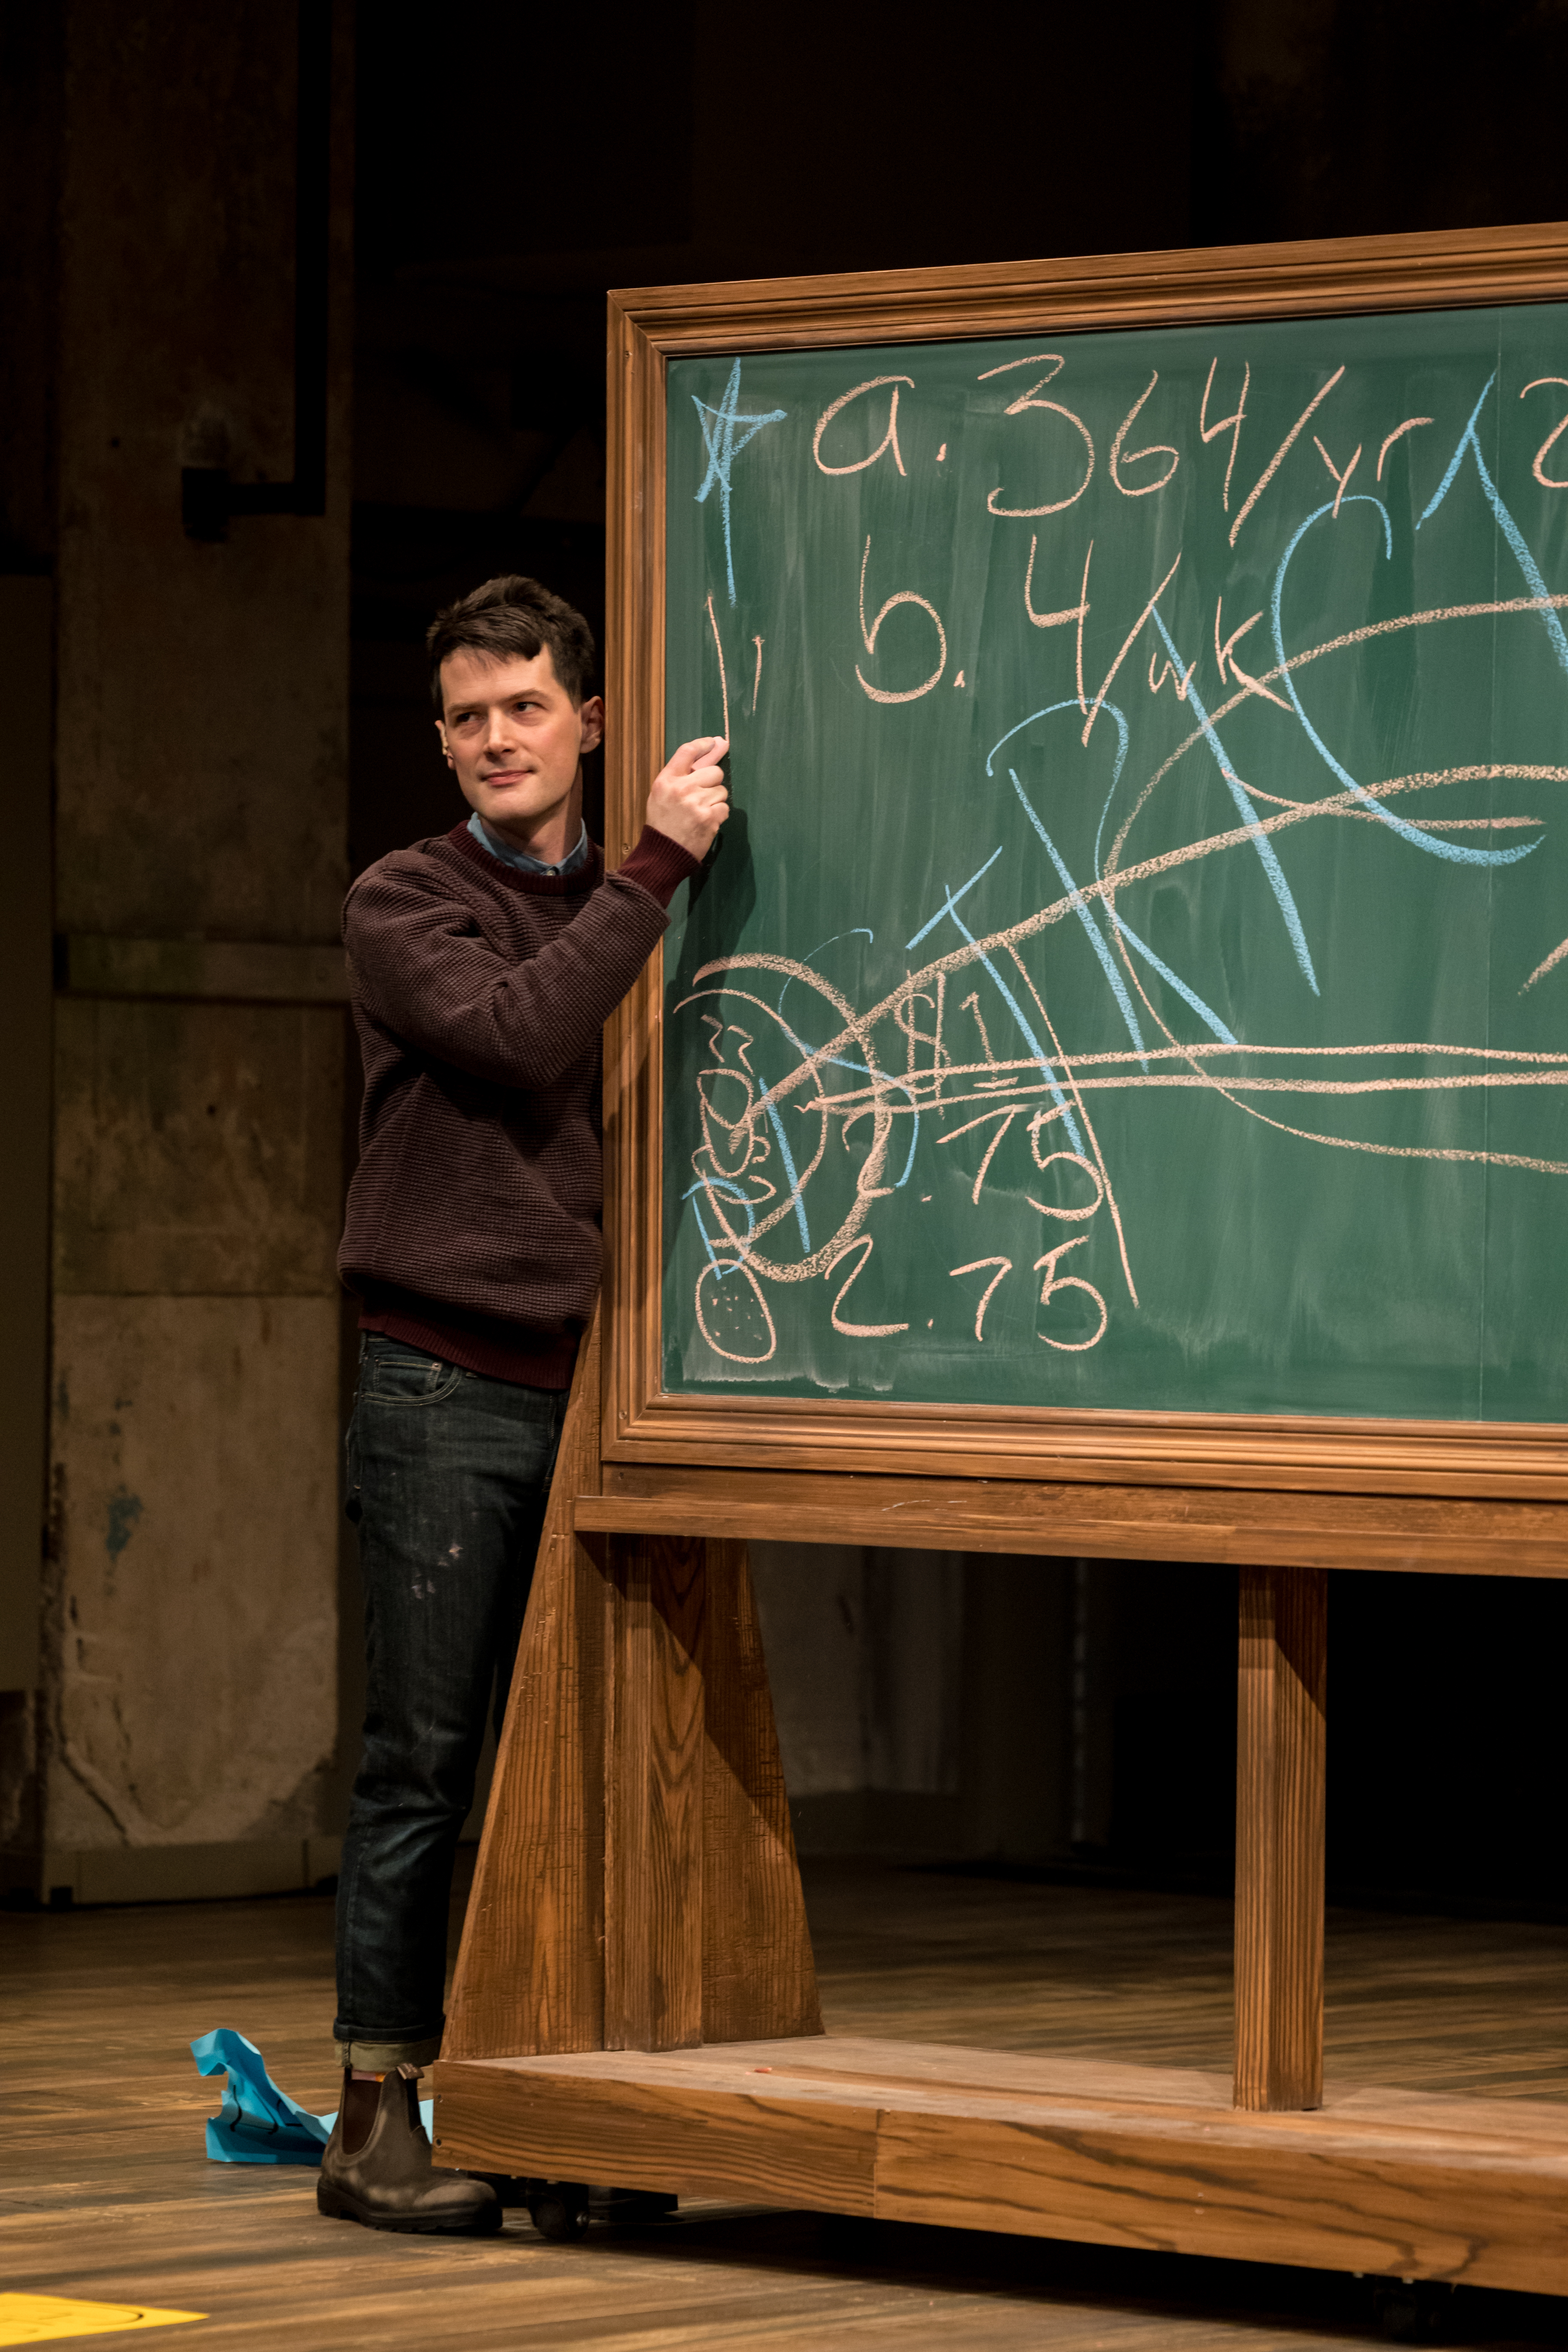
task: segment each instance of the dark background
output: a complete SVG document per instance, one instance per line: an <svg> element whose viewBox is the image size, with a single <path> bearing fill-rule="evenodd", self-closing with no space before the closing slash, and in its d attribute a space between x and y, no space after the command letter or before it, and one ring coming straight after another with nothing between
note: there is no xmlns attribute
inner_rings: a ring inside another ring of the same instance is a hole
<svg viewBox="0 0 1568 2352"><path fill-rule="evenodd" d="M1442 228L1555 218L1568 210L1561 116L1568 78L1568 8L1562 0L1508 0L1440 12L1403 0L1215 0L1205 5L944 9L735 10L707 0L548 13L474 0L446 42L397 12L361 9L357 27L354 635L356 647L355 867L428 823L392 709L409 694L406 659L434 603L503 566L542 574L599 623L603 612L604 290L610 287Z"/></svg>

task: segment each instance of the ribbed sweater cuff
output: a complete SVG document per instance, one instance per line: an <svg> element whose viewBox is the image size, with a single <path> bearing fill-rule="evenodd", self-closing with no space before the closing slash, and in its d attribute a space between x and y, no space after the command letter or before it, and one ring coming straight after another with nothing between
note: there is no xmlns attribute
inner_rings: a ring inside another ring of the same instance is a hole
<svg viewBox="0 0 1568 2352"><path fill-rule="evenodd" d="M652 895L667 909L677 887L699 870L701 861L663 833L645 824L641 836L617 871L620 877L630 880Z"/></svg>

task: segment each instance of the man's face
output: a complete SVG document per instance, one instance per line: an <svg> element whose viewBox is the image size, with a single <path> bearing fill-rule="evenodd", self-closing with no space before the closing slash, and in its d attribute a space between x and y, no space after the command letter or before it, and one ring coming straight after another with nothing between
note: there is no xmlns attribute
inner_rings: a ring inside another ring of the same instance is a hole
<svg viewBox="0 0 1568 2352"><path fill-rule="evenodd" d="M495 661L466 649L447 657L440 673L444 717L437 725L465 800L497 834L526 851L541 844L546 855L563 856L574 845L567 840L557 848L550 835L563 828L574 808L581 754L596 747L603 734L603 702L595 696L575 707L556 677L548 647L533 657Z"/></svg>

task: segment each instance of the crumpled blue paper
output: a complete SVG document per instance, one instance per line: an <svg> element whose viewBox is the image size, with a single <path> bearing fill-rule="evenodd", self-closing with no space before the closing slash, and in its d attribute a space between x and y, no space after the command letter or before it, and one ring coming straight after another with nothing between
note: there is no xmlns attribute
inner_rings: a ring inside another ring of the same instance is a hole
<svg viewBox="0 0 1568 2352"><path fill-rule="evenodd" d="M190 2045L199 2073L205 2076L227 2075L220 2113L205 2122L205 2143L208 2158L222 2162L320 2165L337 2112L316 2116L304 2110L272 2082L258 2049L236 2030L220 2028L195 2039ZM420 2102L421 2116L427 2132L431 2127L433 2101Z"/></svg>

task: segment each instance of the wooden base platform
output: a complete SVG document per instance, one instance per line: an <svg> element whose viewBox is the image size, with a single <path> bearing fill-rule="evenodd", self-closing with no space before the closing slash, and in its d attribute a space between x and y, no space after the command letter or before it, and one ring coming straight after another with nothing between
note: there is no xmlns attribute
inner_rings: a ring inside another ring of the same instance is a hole
<svg viewBox="0 0 1568 2352"><path fill-rule="evenodd" d="M1286 2263L1568 2294L1568 2106L1520 2100L1448 2099L1400 2091L1352 2088L1310 2114L1239 2112L1221 2074L826 2035L654 2053L613 2052L442 2063L436 2069L437 2160L481 2169L796 2204L841 2213L1214 2256L1259 2256Z"/></svg>
<svg viewBox="0 0 1568 2352"><path fill-rule="evenodd" d="M1244 1495L1185 1496L1186 1543L1239 1564L1237 1848L1229 2077L1173 2048L1152 2068L1158 2040L1113 2053L1027 2017L1021 2051L988 2020L976 2050L920 2038L965 2026L918 2010L826 2037L742 1535L781 1532L1160 1556L1169 1528L1131 1536L1150 1490L1013 1491L928 1479L723 1478L663 1469L627 1475L599 1455L597 1348L592 1335L578 1364L434 2087L440 2159L481 2170L741 2199L865 2219L1568 2294L1568 2104L1436 2095L1438 2083L1391 2088L1388 2059L1370 2082L1323 2090L1327 1567L1434 1565L1421 1498L1403 1497L1391 1553L1378 1498L1319 1496L1281 1552ZM1551 1506L1530 1573L1561 1573L1559 1506ZM1160 1997L1179 2008L1194 1989L1178 1971ZM1110 1512L1096 1538L1081 1510L1085 1495ZM1480 1525L1465 1523L1466 1564L1478 1566ZM1110 1937L1091 2008L1104 2014Z"/></svg>

